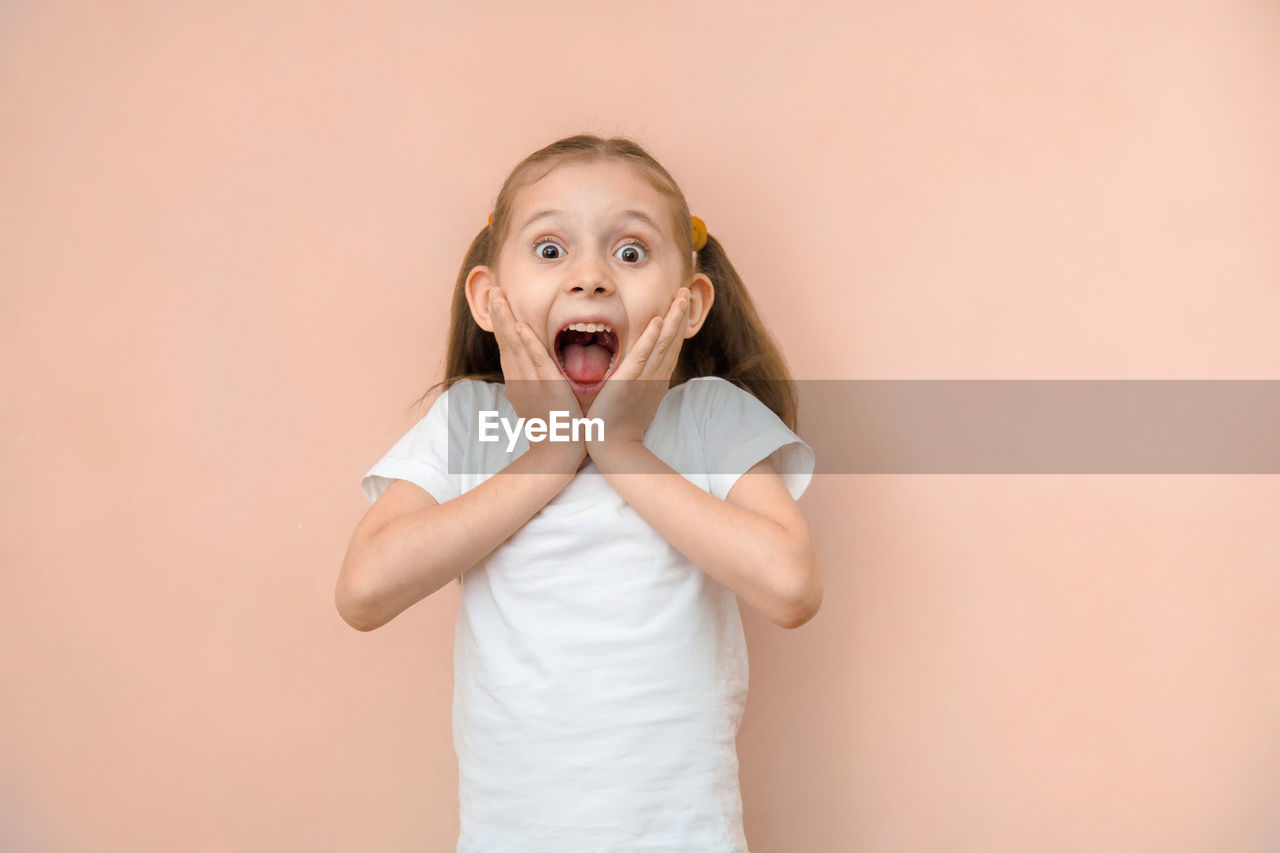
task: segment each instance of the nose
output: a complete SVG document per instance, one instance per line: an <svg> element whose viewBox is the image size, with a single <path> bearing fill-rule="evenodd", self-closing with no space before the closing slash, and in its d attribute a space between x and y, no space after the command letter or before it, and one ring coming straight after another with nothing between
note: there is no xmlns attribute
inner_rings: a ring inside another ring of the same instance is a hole
<svg viewBox="0 0 1280 853"><path fill-rule="evenodd" d="M584 251L579 256L577 263L570 268L567 280L567 289L569 293L580 294L608 295L614 292L614 286L607 263L596 251Z"/></svg>

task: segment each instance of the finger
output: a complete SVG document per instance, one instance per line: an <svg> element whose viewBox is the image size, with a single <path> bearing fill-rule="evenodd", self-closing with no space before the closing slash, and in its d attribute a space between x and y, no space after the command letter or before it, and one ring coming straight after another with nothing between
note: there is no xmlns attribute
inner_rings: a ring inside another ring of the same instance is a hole
<svg viewBox="0 0 1280 853"><path fill-rule="evenodd" d="M513 355L517 372L511 378L547 380L556 381L567 386L567 382L558 369L546 346L540 341L528 324L517 320L510 310L510 304L501 293L500 288L495 295L495 301L500 303L495 326L501 324L507 344Z"/></svg>
<svg viewBox="0 0 1280 853"><path fill-rule="evenodd" d="M516 330L516 321L510 310L510 306L499 289L495 288L492 294L491 314L499 344L500 352L509 363L512 374L510 378L528 378L535 375L534 366L523 342Z"/></svg>
<svg viewBox="0 0 1280 853"><path fill-rule="evenodd" d="M537 376L544 378L563 378L553 363L550 354L545 346L536 336L528 325L522 322L516 324L515 329L523 345Z"/></svg>
<svg viewBox="0 0 1280 853"><path fill-rule="evenodd" d="M662 318L656 317L651 320L633 346L621 365L617 368L611 378L628 379L634 379L640 376L658 338L663 324Z"/></svg>
<svg viewBox="0 0 1280 853"><path fill-rule="evenodd" d="M493 332L498 341L501 349L509 349L510 345L506 323L503 313L500 309L500 294L498 288L494 287L489 289L486 295L490 320L493 326Z"/></svg>
<svg viewBox="0 0 1280 853"><path fill-rule="evenodd" d="M643 374L645 378L665 379L670 377L683 340L681 336L687 315L689 299L687 291L682 287L674 299L662 324L662 331L647 362Z"/></svg>
<svg viewBox="0 0 1280 853"><path fill-rule="evenodd" d="M574 410L580 412L567 380L552 363L545 347L527 324L520 322L515 325L515 331L520 340L531 365L531 372L528 377L537 382L539 392L566 395L573 400ZM564 387L558 389L547 383L554 383Z"/></svg>
<svg viewBox="0 0 1280 853"><path fill-rule="evenodd" d="M518 371L519 358L515 344L511 340L511 335L508 324L508 317L502 309L500 302L500 295L497 288L491 288L488 294L488 302L490 318L499 348L504 377L514 377Z"/></svg>
<svg viewBox="0 0 1280 853"><path fill-rule="evenodd" d="M574 416L582 415L581 408L566 377L561 373L554 357L537 337L528 324L521 322L515 324L514 330L522 342L534 371L529 377L538 381L539 392L559 395L556 405L564 407Z"/></svg>

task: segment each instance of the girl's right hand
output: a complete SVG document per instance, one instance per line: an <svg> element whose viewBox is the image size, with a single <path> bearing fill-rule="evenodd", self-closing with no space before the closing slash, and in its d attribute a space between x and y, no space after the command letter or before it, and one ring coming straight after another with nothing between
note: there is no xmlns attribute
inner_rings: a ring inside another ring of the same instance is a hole
<svg viewBox="0 0 1280 853"><path fill-rule="evenodd" d="M507 398L518 416L527 419L537 417L550 424L551 411L568 412L568 419L583 417L581 408L571 386L556 366L555 358L537 338L529 326L515 318L500 288L495 286L488 291L490 314L500 351L500 357ZM544 444L552 448L578 451L586 457L585 441L543 441L530 444L532 449Z"/></svg>

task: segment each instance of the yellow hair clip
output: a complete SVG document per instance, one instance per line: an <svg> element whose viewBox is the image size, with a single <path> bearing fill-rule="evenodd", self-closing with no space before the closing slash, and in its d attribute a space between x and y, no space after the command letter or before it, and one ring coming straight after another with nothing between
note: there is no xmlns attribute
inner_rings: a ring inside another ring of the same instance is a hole
<svg viewBox="0 0 1280 853"><path fill-rule="evenodd" d="M691 229L693 249L696 251L701 250L705 245L707 238L707 231L705 223L698 216L691 216Z"/></svg>

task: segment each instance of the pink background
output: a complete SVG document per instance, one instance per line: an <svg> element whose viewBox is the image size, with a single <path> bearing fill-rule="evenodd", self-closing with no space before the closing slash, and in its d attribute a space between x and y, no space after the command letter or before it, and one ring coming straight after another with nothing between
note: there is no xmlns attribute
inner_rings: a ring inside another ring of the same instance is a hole
<svg viewBox="0 0 1280 853"><path fill-rule="evenodd" d="M350 533L367 506L357 479L421 413L408 405L439 376L452 277L511 166L541 145L578 131L632 135L669 168L745 279L798 378L1280 378L1280 7L1268 2L1006 3L563 3L537 6L386 3L5 3L0 10L0 254L5 492L0 650L0 849L20 851L450 851L457 832L456 767L449 728L455 584L369 635L349 629L333 607L333 586ZM818 476L802 500L819 542L827 595L815 621L787 632L746 611L753 681L739 746L747 831L753 853L856 851L1262 851L1280 848L1280 547L1277 476Z"/></svg>

